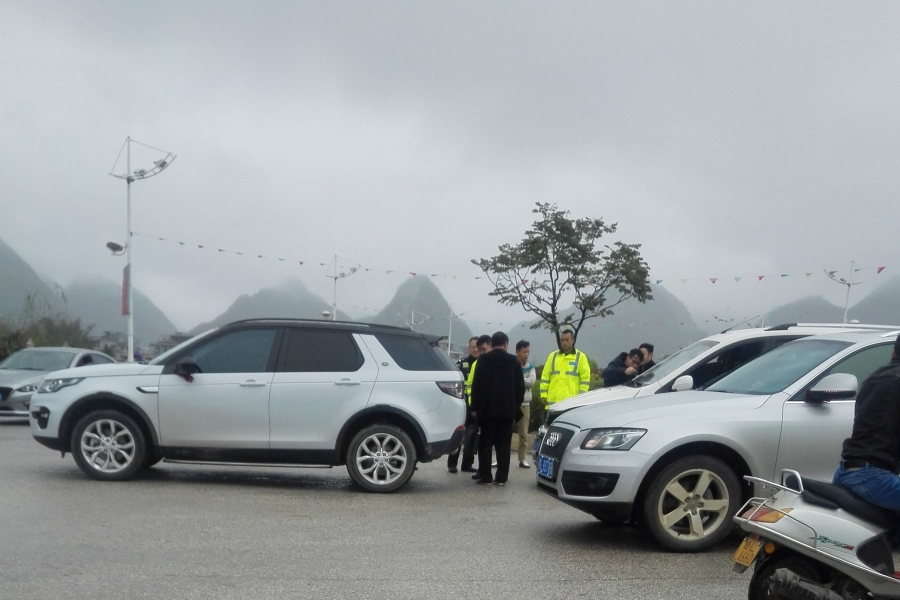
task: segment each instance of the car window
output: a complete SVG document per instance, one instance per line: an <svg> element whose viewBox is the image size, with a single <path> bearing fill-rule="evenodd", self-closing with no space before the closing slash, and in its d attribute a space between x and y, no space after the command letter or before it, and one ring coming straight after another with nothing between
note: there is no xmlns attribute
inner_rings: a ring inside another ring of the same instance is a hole
<svg viewBox="0 0 900 600"><path fill-rule="evenodd" d="M640 375L634 378L628 385L632 387L642 387L658 381L679 370L687 364L717 345L719 342L711 340L701 340L671 355Z"/></svg>
<svg viewBox="0 0 900 600"><path fill-rule="evenodd" d="M873 347L866 348L851 355L830 368L825 374L844 373L856 376L859 386L878 368L888 364L893 350L893 344L884 344Z"/></svg>
<svg viewBox="0 0 900 600"><path fill-rule="evenodd" d="M109 358L103 355L99 354L92 354L94 364L110 364L114 362Z"/></svg>
<svg viewBox="0 0 900 600"><path fill-rule="evenodd" d="M291 372L355 372L364 364L364 358L351 334L347 332L320 330L287 329L285 334L278 371Z"/></svg>
<svg viewBox="0 0 900 600"><path fill-rule="evenodd" d="M95 364L92 354L86 354L80 357L75 367L81 367L90 365Z"/></svg>
<svg viewBox="0 0 900 600"><path fill-rule="evenodd" d="M782 391L808 373L823 362L849 346L848 342L828 340L804 339L785 344L740 367L708 387L707 391L716 391L729 393L769 395Z"/></svg>
<svg viewBox="0 0 900 600"><path fill-rule="evenodd" d="M72 361L75 356L75 352L71 352L34 349L27 349L16 352L0 363L0 369L19 370L54 371L66 369L70 367Z"/></svg>
<svg viewBox="0 0 900 600"><path fill-rule="evenodd" d="M748 362L762 353L763 343L760 339L736 344L722 351L710 360L697 366L689 372L693 379L695 389L701 388L717 378Z"/></svg>
<svg viewBox="0 0 900 600"><path fill-rule="evenodd" d="M248 329L227 333L193 349L189 354L197 364L202 373L256 373L268 371L268 365L277 331L273 329Z"/></svg>
<svg viewBox="0 0 900 600"><path fill-rule="evenodd" d="M431 345L425 339L418 337L379 333L374 336L387 351L401 369L412 371L439 371L456 370L444 351Z"/></svg>

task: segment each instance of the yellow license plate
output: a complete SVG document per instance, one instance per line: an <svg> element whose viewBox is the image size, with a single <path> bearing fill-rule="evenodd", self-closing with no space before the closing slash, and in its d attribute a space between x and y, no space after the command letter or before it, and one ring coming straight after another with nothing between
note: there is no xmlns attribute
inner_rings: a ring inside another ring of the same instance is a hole
<svg viewBox="0 0 900 600"><path fill-rule="evenodd" d="M752 564L763 545L762 541L747 537L743 541L733 556L733 562L748 568Z"/></svg>

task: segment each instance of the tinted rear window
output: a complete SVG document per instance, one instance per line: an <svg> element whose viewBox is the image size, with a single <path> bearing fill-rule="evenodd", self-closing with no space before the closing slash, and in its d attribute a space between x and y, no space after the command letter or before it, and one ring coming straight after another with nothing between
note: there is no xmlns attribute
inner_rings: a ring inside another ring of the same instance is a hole
<svg viewBox="0 0 900 600"><path fill-rule="evenodd" d="M286 372L355 372L363 365L364 359L351 334L346 332L322 330L311 330L289 329L285 333L285 337L278 371Z"/></svg>
<svg viewBox="0 0 900 600"><path fill-rule="evenodd" d="M424 338L380 333L375 335L376 338L400 367L405 370L412 371L451 371L456 370L452 362L443 350L431 346Z"/></svg>

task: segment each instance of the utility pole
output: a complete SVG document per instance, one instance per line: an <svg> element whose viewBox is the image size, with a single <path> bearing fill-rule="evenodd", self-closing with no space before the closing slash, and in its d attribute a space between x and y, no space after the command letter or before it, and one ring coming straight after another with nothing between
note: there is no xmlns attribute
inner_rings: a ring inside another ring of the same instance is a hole
<svg viewBox="0 0 900 600"><path fill-rule="evenodd" d="M855 260L852 260L850 264L850 271L847 279L834 276L834 272L825 271L826 275L833 281L842 285L845 285L847 289L846 292L843 319L843 323L848 323L848 313L850 292L852 285L857 285L862 282L852 282L855 265Z"/></svg>
<svg viewBox="0 0 900 600"><path fill-rule="evenodd" d="M346 271L341 271L339 268L339 256L335 254L332 263L330 263L328 271L330 272L333 264L333 273L331 274L326 273L326 277L333 278L333 294L332 315L332 320L336 321L337 310L336 297L338 279L348 277L353 274L359 269L361 265L356 265L351 267Z"/></svg>

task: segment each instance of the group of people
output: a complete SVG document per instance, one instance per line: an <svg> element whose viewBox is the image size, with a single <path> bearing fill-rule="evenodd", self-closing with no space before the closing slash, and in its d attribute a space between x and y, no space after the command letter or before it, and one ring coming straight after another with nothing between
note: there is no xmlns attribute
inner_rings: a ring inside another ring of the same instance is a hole
<svg viewBox="0 0 900 600"><path fill-rule="evenodd" d="M626 384L637 376L656 365L653 358L654 348L653 344L643 342L639 347L626 352L622 352L608 364L602 373L605 388Z"/></svg>
<svg viewBox="0 0 900 600"><path fill-rule="evenodd" d="M462 445L448 457L448 469L449 473L472 472L477 484L506 485L510 466L510 451L514 427L518 434L518 463L520 468L531 468L525 457L528 451L527 437L533 388L537 382L535 367L529 362L530 342L523 340L516 343L514 355L509 352L509 338L504 332L498 333L470 338L468 355L456 363L466 379L465 394L467 403L466 432ZM548 356L538 388L539 398L544 406L555 403L588 391L590 380L590 367L586 355L574 347L575 342L574 333L567 329L560 333L559 349ZM496 462L491 462L492 453L496 453ZM461 453L463 463L458 467ZM477 469L475 465L476 452L478 459ZM492 467L496 467L496 474L492 474Z"/></svg>

